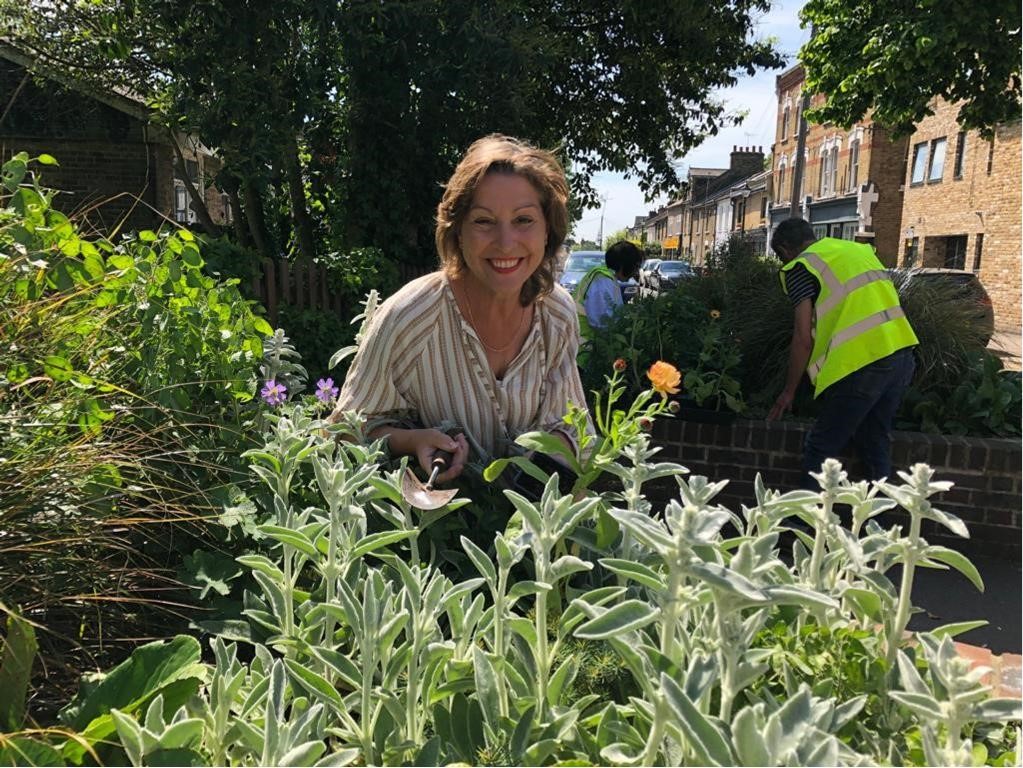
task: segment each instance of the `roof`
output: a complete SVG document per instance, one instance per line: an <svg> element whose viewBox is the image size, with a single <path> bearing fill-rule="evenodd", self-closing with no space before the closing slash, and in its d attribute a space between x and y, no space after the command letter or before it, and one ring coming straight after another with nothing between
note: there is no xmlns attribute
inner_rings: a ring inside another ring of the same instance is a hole
<svg viewBox="0 0 1023 768"><path fill-rule="evenodd" d="M145 122L150 120L152 111L140 96L97 86L91 86L71 76L65 71L60 70L43 63L35 56L15 46L5 39L0 38L0 57L16 64L28 70L60 83L70 89L97 100L118 111Z"/></svg>
<svg viewBox="0 0 1023 768"><path fill-rule="evenodd" d="M689 178L700 177L704 177L711 178L719 176L729 170L725 168L704 168L690 167L688 171Z"/></svg>

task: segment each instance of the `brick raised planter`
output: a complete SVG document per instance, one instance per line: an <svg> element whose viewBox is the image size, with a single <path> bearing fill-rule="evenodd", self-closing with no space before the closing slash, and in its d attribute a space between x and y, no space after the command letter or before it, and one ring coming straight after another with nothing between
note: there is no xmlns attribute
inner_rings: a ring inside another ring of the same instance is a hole
<svg viewBox="0 0 1023 768"><path fill-rule="evenodd" d="M1017 439L972 438L894 431L892 452L894 468L904 470L918 462L926 462L936 470L936 478L956 483L951 490L934 498L935 506L963 518L971 532L971 540L963 540L925 520L922 534L930 541L955 548L968 554L1004 557L1018 563L1021 558L1021 442ZM679 462L695 474L705 475L714 480L730 480L719 498L728 507L738 512L741 503L753 504L755 476L761 472L767 487L783 491L798 487L803 440L810 423L737 420L729 425L702 424L667 418L655 422L654 443L662 447L659 459ZM839 457L854 480L859 476L859 462L850 455Z"/></svg>

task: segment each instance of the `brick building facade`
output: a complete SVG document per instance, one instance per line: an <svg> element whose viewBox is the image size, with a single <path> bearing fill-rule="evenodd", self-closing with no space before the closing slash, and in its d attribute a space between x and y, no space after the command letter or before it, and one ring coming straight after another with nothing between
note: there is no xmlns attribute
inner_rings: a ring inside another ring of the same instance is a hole
<svg viewBox="0 0 1023 768"><path fill-rule="evenodd" d="M904 167L905 200L901 215L901 234L898 256L900 265L965 269L978 274L993 302L997 327L1018 332L1021 326L1021 233L1021 127L1019 122L999 126L991 140L982 139L978 131L963 132L956 121L958 107L939 99L932 106L936 113L922 120L909 140Z"/></svg>
<svg viewBox="0 0 1023 768"><path fill-rule="evenodd" d="M798 215L809 221L818 235L851 239L858 233L870 233L881 262L894 266L898 255L903 194L902 184L908 138L892 140L884 129L867 119L860 121L847 130L830 124L808 124L805 141L803 175L799 191L793 189L795 175L804 72L800 64L777 76L776 89L778 100L776 139L773 149L772 171L773 183L771 214L772 227L789 216L794 195ZM816 95L811 98L811 108L823 102L824 96Z"/></svg>
<svg viewBox="0 0 1023 768"><path fill-rule="evenodd" d="M211 219L218 224L230 223L230 203L211 183L221 164L197 141L181 134L175 136L185 161L180 163L169 133L149 122L149 110L138 100L111 92L91 92L46 74L30 73L32 59L0 42L0 158L5 159L22 150L32 156L45 153L56 157L60 166L47 166L42 173L43 184L58 191L55 207L79 220L85 232L109 234L158 226L166 220L185 223L197 221L187 190L185 178L199 184Z"/></svg>

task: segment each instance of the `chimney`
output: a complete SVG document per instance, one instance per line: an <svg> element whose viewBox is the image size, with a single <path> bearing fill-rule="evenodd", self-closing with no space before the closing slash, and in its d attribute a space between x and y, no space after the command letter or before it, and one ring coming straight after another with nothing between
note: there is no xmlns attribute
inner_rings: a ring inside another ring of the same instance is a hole
<svg viewBox="0 0 1023 768"><path fill-rule="evenodd" d="M734 147L730 157L730 170L737 171L746 176L752 175L762 170L764 159L762 147Z"/></svg>

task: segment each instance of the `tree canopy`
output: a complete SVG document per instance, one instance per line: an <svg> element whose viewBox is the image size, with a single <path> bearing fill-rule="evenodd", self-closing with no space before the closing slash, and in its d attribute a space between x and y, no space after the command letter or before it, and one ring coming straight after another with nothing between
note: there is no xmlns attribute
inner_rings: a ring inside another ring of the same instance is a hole
<svg viewBox="0 0 1023 768"><path fill-rule="evenodd" d="M0 11L12 20L10 38L65 71L143 93L168 125L198 134L225 159L222 183L237 189L250 234L299 250L380 246L400 261L433 261L433 214L444 182L467 144L491 131L514 135L558 151L570 169L576 203L592 204L596 198L589 182L594 172L610 170L634 175L650 198L676 189L679 182L671 161L738 119L712 94L736 82L737 73L782 65L770 42L754 37L754 21L770 7L769 0L443 0L311 3L300 0L131 0L31 0L0 0Z"/></svg>
<svg viewBox="0 0 1023 768"><path fill-rule="evenodd" d="M978 129L989 136L995 124L1019 118L1021 93L1020 48L1021 9L1018 0L809 0L801 11L802 22L813 25L813 35L798 54L806 70L807 88L826 97L825 103L807 114L810 119L850 126L872 109L872 119L891 129L895 135L910 133L920 120L933 112L930 106L936 96L961 105L957 120L964 129Z"/></svg>

